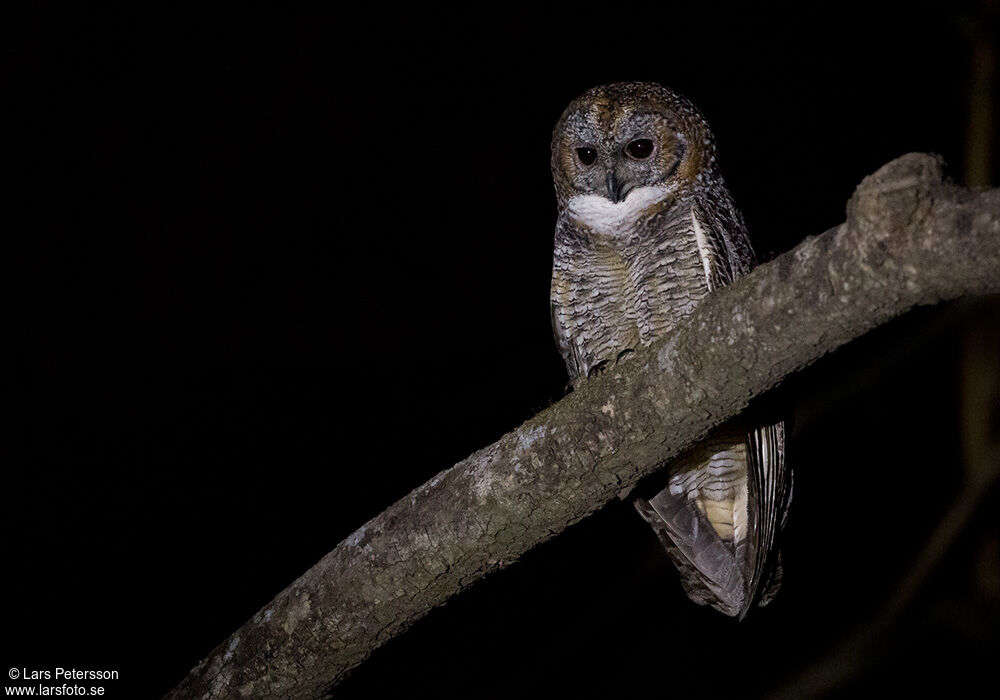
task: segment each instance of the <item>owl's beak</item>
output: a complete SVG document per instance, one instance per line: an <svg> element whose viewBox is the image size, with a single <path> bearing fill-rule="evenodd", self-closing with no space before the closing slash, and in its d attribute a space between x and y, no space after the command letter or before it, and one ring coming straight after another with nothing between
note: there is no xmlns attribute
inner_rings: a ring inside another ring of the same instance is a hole
<svg viewBox="0 0 1000 700"><path fill-rule="evenodd" d="M607 173L606 182L607 197L611 202L616 204L624 200L627 193L623 182L616 177L614 171L612 170Z"/></svg>

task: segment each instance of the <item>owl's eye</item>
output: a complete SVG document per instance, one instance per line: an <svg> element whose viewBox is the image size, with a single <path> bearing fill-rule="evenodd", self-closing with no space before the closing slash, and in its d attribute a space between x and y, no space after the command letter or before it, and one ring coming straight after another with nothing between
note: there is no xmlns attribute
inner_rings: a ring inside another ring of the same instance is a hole
<svg viewBox="0 0 1000 700"><path fill-rule="evenodd" d="M582 164L586 166L592 165L596 161L597 153L596 149L588 146L589 147L581 147L576 149L577 156Z"/></svg>
<svg viewBox="0 0 1000 700"><path fill-rule="evenodd" d="M649 139L637 139L630 142L626 145L625 150L628 156L634 159L641 160L649 157L653 150L653 141Z"/></svg>

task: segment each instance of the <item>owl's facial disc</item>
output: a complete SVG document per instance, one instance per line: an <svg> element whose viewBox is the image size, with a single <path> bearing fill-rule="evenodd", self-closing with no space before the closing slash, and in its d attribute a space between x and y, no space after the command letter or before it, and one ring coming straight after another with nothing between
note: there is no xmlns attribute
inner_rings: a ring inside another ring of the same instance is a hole
<svg viewBox="0 0 1000 700"><path fill-rule="evenodd" d="M623 202L634 189L642 187L661 187L666 185L684 157L684 139L665 115L657 111L630 111L623 113L613 113L587 105L566 119L559 160L572 190L579 194L602 196L614 205Z"/></svg>

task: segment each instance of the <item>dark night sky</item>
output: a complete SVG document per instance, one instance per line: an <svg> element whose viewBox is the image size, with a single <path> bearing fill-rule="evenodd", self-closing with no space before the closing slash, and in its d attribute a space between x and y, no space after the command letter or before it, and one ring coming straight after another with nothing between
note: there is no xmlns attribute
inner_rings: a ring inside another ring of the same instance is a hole
<svg viewBox="0 0 1000 700"><path fill-rule="evenodd" d="M551 338L547 302L555 205L548 165L550 131L567 102L592 85L618 80L656 80L680 90L702 108L718 137L722 169L763 260L837 224L857 182L886 162L909 151L939 152L961 180L969 57L957 10L836 4L825 10L727 12L722 5L648 11L626 4L547 13L540 6L501 15L372 12L366 16L208 3L197 9L143 10L35 9L4 21L5 164L18 193L6 227L15 249L13 404L2 494L6 666L120 668L109 697L158 698L200 658L351 531L413 488L561 397L566 373ZM547 690L560 695L759 696L818 658L885 604L959 488L958 336L976 309L953 306L914 312L818 363L780 389L796 416L790 449L799 478L785 552L786 586L773 606L739 624L689 603L657 542L628 504L615 503L436 612L378 653L341 688L352 699L394 694L501 698ZM866 691L962 690L989 673L998 648L999 595L983 596L975 581L984 542L997 535L995 491L845 697Z"/></svg>

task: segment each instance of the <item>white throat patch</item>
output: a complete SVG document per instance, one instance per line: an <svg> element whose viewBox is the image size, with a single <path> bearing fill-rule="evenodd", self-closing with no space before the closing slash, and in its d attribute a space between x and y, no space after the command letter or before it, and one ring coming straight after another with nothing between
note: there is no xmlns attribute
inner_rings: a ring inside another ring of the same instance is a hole
<svg viewBox="0 0 1000 700"><path fill-rule="evenodd" d="M629 233L638 221L638 215L649 207L666 199L671 189L662 186L656 187L646 186L633 189L622 202L614 203L605 197L591 194L574 196L568 200L567 209L571 218L598 233L613 237Z"/></svg>

